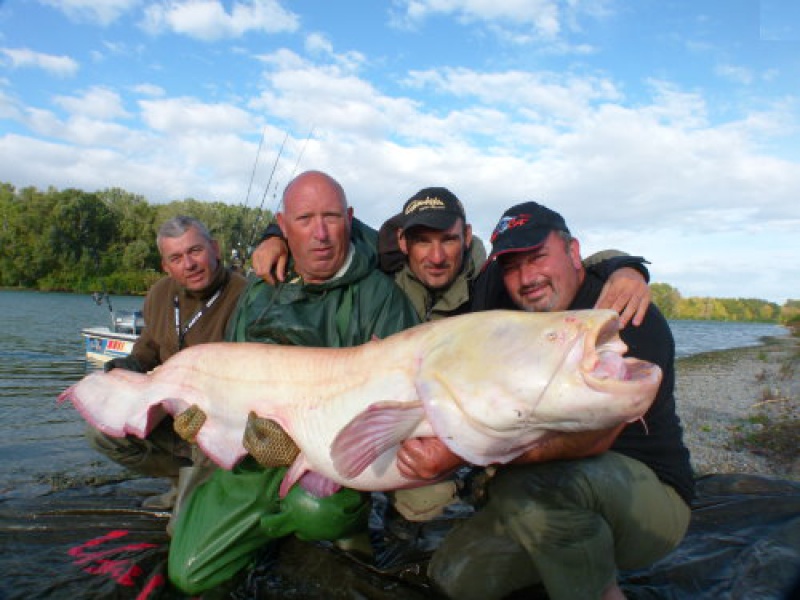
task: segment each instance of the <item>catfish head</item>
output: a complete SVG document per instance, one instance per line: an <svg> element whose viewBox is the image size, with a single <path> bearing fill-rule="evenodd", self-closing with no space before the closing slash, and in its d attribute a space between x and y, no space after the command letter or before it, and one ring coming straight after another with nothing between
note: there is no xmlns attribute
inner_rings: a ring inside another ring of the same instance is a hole
<svg viewBox="0 0 800 600"><path fill-rule="evenodd" d="M581 310L545 313L506 311L503 318L492 318L488 312L485 319L469 322L470 329L461 339L469 340L468 346L451 347L447 339L438 339L421 364L416 387L434 431L457 455L474 464L506 463L554 433L601 430L641 418L653 402L661 381L661 370L657 365L637 359L623 357L628 348L620 338L618 314L611 310Z"/></svg>

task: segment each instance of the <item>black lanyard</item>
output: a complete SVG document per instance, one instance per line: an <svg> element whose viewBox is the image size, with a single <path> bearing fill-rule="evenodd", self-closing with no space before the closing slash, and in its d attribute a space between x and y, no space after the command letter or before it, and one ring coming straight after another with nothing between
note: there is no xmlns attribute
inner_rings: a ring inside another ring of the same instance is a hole
<svg viewBox="0 0 800 600"><path fill-rule="evenodd" d="M206 303L205 306L196 312L183 329L180 325L180 310L179 295L174 295L174 313L176 334L178 341L178 351L182 350L184 345L185 337L188 332L202 316L206 310L210 308L219 297L223 289L221 286L215 293Z"/></svg>

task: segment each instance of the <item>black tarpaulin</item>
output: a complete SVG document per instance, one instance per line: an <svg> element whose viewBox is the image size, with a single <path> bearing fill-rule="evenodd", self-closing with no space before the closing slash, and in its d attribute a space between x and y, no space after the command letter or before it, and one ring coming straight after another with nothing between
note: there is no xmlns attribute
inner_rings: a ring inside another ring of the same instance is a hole
<svg viewBox="0 0 800 600"><path fill-rule="evenodd" d="M61 491L34 498L0 500L0 596L3 600L39 598L105 598L147 600L185 599L166 581L166 560L169 540L164 531L168 515L139 509L142 496L160 484L152 480L138 480L102 486ZM800 482L748 475L714 475L700 479L689 532L681 545L669 556L645 570L621 574L621 586L629 599L765 599L786 600L793 598L791 590L800 573ZM411 600L437 597L424 578L426 558L449 528L442 520L417 527L373 519L372 532L377 551L374 563L363 563L329 545L305 543L291 538L258 556L253 566L223 588L208 591L202 598L234 598L384 599ZM540 590L526 590L526 597L546 598Z"/></svg>

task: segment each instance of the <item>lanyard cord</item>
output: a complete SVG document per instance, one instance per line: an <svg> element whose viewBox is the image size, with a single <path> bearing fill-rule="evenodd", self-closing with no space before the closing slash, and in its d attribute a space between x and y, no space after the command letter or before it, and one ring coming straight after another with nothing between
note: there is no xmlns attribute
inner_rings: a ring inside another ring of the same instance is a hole
<svg viewBox="0 0 800 600"><path fill-rule="evenodd" d="M180 321L180 308L179 297L176 293L174 297L174 314L176 335L178 340L178 350L183 350L186 335L190 329L194 326L204 313L208 309L213 305L220 295L224 286L217 290L213 296L206 302L205 306L196 312L184 328L181 328Z"/></svg>

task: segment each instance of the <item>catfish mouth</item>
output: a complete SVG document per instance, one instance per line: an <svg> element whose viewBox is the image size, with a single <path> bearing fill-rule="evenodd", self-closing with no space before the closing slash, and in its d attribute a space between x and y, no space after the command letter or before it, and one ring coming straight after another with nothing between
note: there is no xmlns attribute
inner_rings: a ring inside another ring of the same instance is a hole
<svg viewBox="0 0 800 600"><path fill-rule="evenodd" d="M618 390L629 384L658 386L661 379L661 368L647 361L632 357L623 357L629 349L619 336L620 325L618 316L611 312L607 318L596 327L593 332L585 337L584 346L584 357L581 363L581 367L587 382L595 389L612 391L611 387Z"/></svg>

